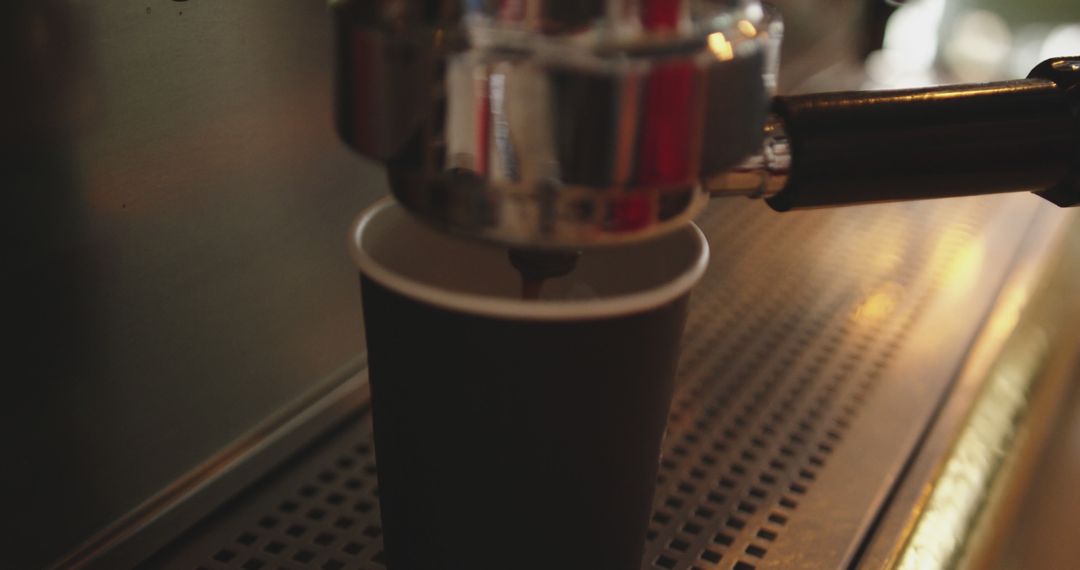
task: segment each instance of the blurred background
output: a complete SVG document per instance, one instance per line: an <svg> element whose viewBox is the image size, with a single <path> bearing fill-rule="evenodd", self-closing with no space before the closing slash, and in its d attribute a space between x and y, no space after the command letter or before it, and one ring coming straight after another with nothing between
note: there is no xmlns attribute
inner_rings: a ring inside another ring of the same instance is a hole
<svg viewBox="0 0 1080 570"><path fill-rule="evenodd" d="M808 92L847 86L853 88L890 88L958 82L978 82L1024 77L1035 64L1050 57L1080 53L1080 3L1063 0L824 0L815 1L777 0L786 21L781 85L788 92ZM862 26L850 26L847 22L862 22Z"/></svg>

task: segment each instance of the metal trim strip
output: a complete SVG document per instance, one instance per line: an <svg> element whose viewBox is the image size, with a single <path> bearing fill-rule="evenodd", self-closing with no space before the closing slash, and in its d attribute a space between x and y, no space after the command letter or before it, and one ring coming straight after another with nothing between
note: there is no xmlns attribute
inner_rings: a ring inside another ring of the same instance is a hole
<svg viewBox="0 0 1080 570"><path fill-rule="evenodd" d="M88 540L77 549L51 565L55 569L132 567L191 527L226 500L311 443L314 438L355 414L367 401L366 357L361 355L305 394L190 471Z"/></svg>

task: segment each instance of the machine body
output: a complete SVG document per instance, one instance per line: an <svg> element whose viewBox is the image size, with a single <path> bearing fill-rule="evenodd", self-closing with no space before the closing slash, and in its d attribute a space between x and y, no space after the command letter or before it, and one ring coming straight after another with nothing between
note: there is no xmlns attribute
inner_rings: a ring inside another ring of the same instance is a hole
<svg viewBox="0 0 1080 570"><path fill-rule="evenodd" d="M685 224L702 210L709 196L759 196L777 210L1016 191L1035 191L1062 206L1078 202L1080 58L1055 58L1038 65L1027 80L882 92L852 92L772 97L781 29L779 19L756 1L626 2L621 0L492 4L476 2L339 2L335 4L338 39L337 125L342 138L363 155L385 162L393 195L414 214L442 229L531 250L573 249L648 238Z"/></svg>
<svg viewBox="0 0 1080 570"><path fill-rule="evenodd" d="M701 181L731 168L760 148L780 30L776 19L756 2L535 2L516 4L465 2L342 2L335 4L338 39L337 126L342 138L360 153L385 162L394 197L416 215L444 229L523 247L570 248L645 238L683 225L695 216L707 201Z"/></svg>

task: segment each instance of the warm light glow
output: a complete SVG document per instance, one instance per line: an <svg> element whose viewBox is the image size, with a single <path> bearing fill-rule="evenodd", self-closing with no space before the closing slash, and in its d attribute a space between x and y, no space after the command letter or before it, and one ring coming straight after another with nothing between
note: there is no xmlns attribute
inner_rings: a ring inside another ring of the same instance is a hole
<svg viewBox="0 0 1080 570"><path fill-rule="evenodd" d="M1002 357L990 372L952 449L940 475L934 483L917 521L893 568L904 570L922 570L928 568L951 568L957 566L956 562L974 528L995 481L1000 479L1005 463L1022 428L1022 415L1031 409L1030 392L1048 352L1049 341L1044 330L1033 325L1030 330L1015 333L1001 351Z"/></svg>
<svg viewBox="0 0 1080 570"><path fill-rule="evenodd" d="M856 308L854 316L855 320L861 322L875 322L883 320L891 315L896 309L905 289L895 282L889 282L879 287L869 294Z"/></svg>
<svg viewBox="0 0 1080 570"><path fill-rule="evenodd" d="M755 37L758 32L754 25L750 21L746 20L740 20L737 24L738 29L747 37Z"/></svg>
<svg viewBox="0 0 1080 570"><path fill-rule="evenodd" d="M719 32L715 32L708 36L709 49L713 52L717 59L724 61L733 59L734 56L732 44L728 41L723 33Z"/></svg>
<svg viewBox="0 0 1080 570"><path fill-rule="evenodd" d="M944 230L933 244L928 266L935 275L935 279L939 284L941 295L950 301L968 294L979 285L977 282L985 263L985 241L972 236L970 230L962 226L953 226Z"/></svg>
<svg viewBox="0 0 1080 570"><path fill-rule="evenodd" d="M1031 293L1028 287L1016 287L1003 300L988 324L987 328L989 332L995 335L1004 335L1009 333L1016 325Z"/></svg>
<svg viewBox="0 0 1080 570"><path fill-rule="evenodd" d="M958 249L944 265L942 276L943 293L950 296L968 294L976 285L977 279L983 267L985 247L981 240L968 239L965 243L961 244Z"/></svg>

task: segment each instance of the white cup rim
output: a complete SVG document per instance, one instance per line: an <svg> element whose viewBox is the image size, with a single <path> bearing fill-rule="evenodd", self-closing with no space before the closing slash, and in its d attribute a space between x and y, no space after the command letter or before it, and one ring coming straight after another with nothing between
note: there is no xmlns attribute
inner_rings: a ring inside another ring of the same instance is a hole
<svg viewBox="0 0 1080 570"><path fill-rule="evenodd" d="M674 278L658 287L632 293L592 299L562 300L524 300L453 291L422 282L393 270L377 260L364 249L364 233L373 219L390 208L402 208L391 197L383 197L360 214L350 231L350 249L352 258L362 274L389 289L412 299L453 311L489 317L513 320L563 321L607 318L634 314L654 309L678 298L688 292L701 278L707 267L709 255L709 244L700 229L693 223L674 231L691 232L699 246L699 250L692 263Z"/></svg>

